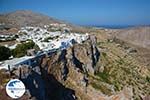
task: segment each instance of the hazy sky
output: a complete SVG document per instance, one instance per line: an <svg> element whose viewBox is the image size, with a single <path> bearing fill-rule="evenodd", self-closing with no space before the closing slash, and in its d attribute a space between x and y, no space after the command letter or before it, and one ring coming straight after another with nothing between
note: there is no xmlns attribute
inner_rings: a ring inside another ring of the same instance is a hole
<svg viewBox="0 0 150 100"><path fill-rule="evenodd" d="M72 23L84 25L141 25L150 24L150 0L0 0L0 12L2 13L9 12L17 10L30 10L42 13L56 18L59 19L68 21Z"/></svg>

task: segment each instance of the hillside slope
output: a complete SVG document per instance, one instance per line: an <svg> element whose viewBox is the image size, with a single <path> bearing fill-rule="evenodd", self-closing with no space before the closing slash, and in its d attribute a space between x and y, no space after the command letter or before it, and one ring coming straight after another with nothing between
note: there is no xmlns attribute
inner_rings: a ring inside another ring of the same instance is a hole
<svg viewBox="0 0 150 100"><path fill-rule="evenodd" d="M137 46L145 48L150 49L150 27L146 26L148 27L144 26L146 27L138 27L127 29L123 29L117 32L116 37L128 43L130 43Z"/></svg>
<svg viewBox="0 0 150 100"><path fill-rule="evenodd" d="M27 26L41 26L46 25L52 23L62 23L62 21L57 20L48 16L41 14L26 10L19 10L21 11L10 12L12 13L1 14L0 17L0 23L4 23L10 26L17 27L29 25Z"/></svg>
<svg viewBox="0 0 150 100"><path fill-rule="evenodd" d="M125 47L131 47L137 50L138 51L137 55L139 55L134 58L137 59L142 63L148 66L150 66L150 51L149 53L150 49L150 27L148 26L140 26L138 27L134 27L126 29L113 30L113 32L109 31L109 32L113 34L110 35L114 38L114 37L118 40L115 42L121 42L121 46L122 45Z"/></svg>

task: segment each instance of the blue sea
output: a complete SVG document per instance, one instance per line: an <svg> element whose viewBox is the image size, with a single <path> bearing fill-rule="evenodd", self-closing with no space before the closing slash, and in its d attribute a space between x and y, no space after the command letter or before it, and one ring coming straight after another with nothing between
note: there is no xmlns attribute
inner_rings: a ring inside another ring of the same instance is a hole
<svg viewBox="0 0 150 100"><path fill-rule="evenodd" d="M123 29L135 27L140 27L149 26L150 28L150 25L90 25L88 26L99 28L112 29Z"/></svg>
<svg viewBox="0 0 150 100"><path fill-rule="evenodd" d="M136 26L128 25L96 25L92 27L102 28L111 29L122 29L134 27Z"/></svg>

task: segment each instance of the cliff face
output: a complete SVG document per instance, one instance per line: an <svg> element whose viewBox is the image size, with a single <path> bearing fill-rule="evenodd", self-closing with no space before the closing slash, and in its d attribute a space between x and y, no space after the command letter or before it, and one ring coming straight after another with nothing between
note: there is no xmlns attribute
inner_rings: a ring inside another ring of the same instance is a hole
<svg viewBox="0 0 150 100"><path fill-rule="evenodd" d="M98 61L100 54L96 47L94 43L95 41L95 39L91 40L89 40L82 44L77 44L72 47L67 49L68 50L64 50L57 52L53 53L50 57L43 58L41 65L41 74L46 84L45 86L46 88L46 92L49 97L47 98L52 98L58 100L73 100L78 98L75 93L77 92L72 87L78 85L82 87L80 88L85 90L85 89L88 84L88 75L90 74L94 74L96 70L96 64ZM72 89L69 89L70 85L72 85L74 86L71 86Z"/></svg>
<svg viewBox="0 0 150 100"><path fill-rule="evenodd" d="M48 62L48 72L54 74L55 71L52 70L54 70L58 71L56 67L55 66L59 66L61 70L57 73L56 71L56 74L60 73L65 76L67 77L67 75L69 72L69 68L71 67L75 68L74 69L86 74L91 73L89 74L94 74L96 70L96 63L98 62L100 55L100 53L97 48L95 44L96 44L96 40L94 39L89 39L89 40L82 44L75 44L74 46L67 49L53 53L48 59L47 64ZM45 61L43 59L42 65ZM53 68L54 65L55 68ZM64 78L63 78L64 80L66 79ZM42 67L43 69L43 64ZM58 76L57 74L56 76ZM60 74L59 76L61 76Z"/></svg>
<svg viewBox="0 0 150 100"><path fill-rule="evenodd" d="M61 51L57 51L53 53L49 56L44 56L46 57L36 59L36 62L38 62L36 67L22 66L17 69L13 70L13 76L21 79L24 83L28 91L27 92L28 96L32 99L37 98L35 99L42 100L75 100L77 99L88 100L89 97L86 94L87 90L86 88L88 84L88 76L90 75L94 75L98 68L97 69L96 65L99 60L100 54L96 46L96 38L92 35L89 40L88 40L82 44L76 44L73 46L67 49L65 49Z"/></svg>

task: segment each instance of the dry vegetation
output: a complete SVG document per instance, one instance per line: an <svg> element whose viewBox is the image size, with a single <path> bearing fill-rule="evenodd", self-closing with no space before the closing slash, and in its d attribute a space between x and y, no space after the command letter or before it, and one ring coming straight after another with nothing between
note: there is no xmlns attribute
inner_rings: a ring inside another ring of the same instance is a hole
<svg viewBox="0 0 150 100"><path fill-rule="evenodd" d="M108 41L109 38L110 40L110 36L108 35L103 31L99 32L94 34L96 34L98 39L98 43L97 44L101 52L101 56L99 64L96 65L101 67L100 68L99 71L96 75L96 77L94 76L91 77L91 84L94 88L98 89L103 93L109 95L113 94L115 90L116 91L121 91L125 86L130 87L132 87L134 96L133 97L133 98L138 100L142 98L142 96L144 96L150 94L150 71L147 66L136 58L140 58L139 52L137 53L128 53L127 51L122 44L117 43L113 41ZM145 49L142 49L145 53L146 55Z"/></svg>

